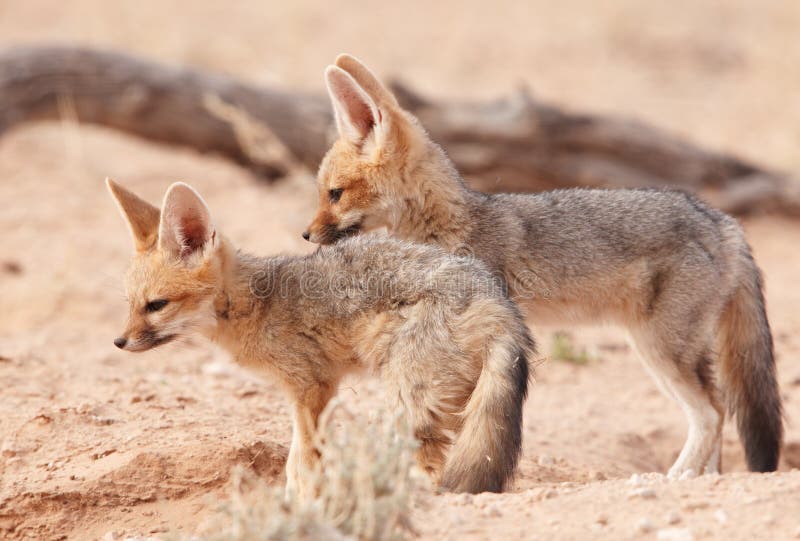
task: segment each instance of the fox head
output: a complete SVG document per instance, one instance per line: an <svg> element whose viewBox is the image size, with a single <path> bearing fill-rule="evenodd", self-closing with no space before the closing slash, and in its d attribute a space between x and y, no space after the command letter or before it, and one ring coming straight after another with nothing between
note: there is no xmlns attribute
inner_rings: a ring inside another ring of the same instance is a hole
<svg viewBox="0 0 800 541"><path fill-rule="evenodd" d="M219 244L206 204L196 191L184 183L174 183L166 192L161 211L107 178L107 186L128 225L134 241L134 255L126 276L126 289L129 306L128 323L124 331L113 343L121 349L138 352L147 350L182 337L191 332L207 332L213 329L216 321L214 303L221 280L221 262L218 256Z"/></svg>
<svg viewBox="0 0 800 541"><path fill-rule="evenodd" d="M319 205L315 216L302 237L314 243L329 244L355 233L383 228L393 229L400 219L405 202L412 198L421 196L406 179L414 172L414 164L422 159L431 146L427 135L412 115L401 108L396 99L362 63L348 55L340 55L334 64L325 70L326 85L333 105L339 137L322 161L318 173Z"/></svg>

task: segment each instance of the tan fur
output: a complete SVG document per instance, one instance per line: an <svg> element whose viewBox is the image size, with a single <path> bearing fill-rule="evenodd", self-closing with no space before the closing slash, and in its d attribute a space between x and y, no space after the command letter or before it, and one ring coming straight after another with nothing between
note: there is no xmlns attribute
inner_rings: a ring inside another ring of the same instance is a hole
<svg viewBox="0 0 800 541"><path fill-rule="evenodd" d="M646 366L664 392L677 400L686 413L690 431L684 448L669 473L676 477L718 470L722 419L721 394L737 417L751 470L766 471L776 468L782 437L781 409L770 331L764 307L761 279L741 230L736 221L687 194L666 190L562 190L537 194L482 194L468 189L442 149L434 143L412 115L404 110L366 67L350 55L342 55L326 71L331 99L339 122L340 136L323 160L318 173L320 208L304 237L324 245L357 233L385 227L394 237L437 245L452 253L471 254L502 278L511 296L536 323L613 323L627 328ZM719 387L715 377L717 360L722 369ZM343 188L338 202L330 190Z"/></svg>
<svg viewBox="0 0 800 541"><path fill-rule="evenodd" d="M351 55L345 54L340 54L335 61L335 65L351 75L360 86L365 89L368 95L373 97L376 101L377 105L398 107L397 101L394 95L385 89L378 79L359 61Z"/></svg>
<svg viewBox="0 0 800 541"><path fill-rule="evenodd" d="M240 253L214 229L205 203L190 187L179 183L170 187L164 200L160 222L150 219L160 212L109 180L109 187L129 223L149 223L149 227L131 226L137 246L126 280L131 313L128 326L116 344L125 350L142 351L191 334L202 334L224 347L239 364L271 376L282 385L294 406L294 430L287 466L287 490L307 494L307 487L297 485L301 468L309 468L319 459L313 441L319 415L334 395L343 376L362 370L381 376L398 408L403 409L420 442L419 458L421 465L444 489L475 492L504 490L512 478L521 447L521 413L528 382L527 356L534 346L520 315L483 266L431 247L396 240L365 237L354 238L304 257L256 258Z"/></svg>

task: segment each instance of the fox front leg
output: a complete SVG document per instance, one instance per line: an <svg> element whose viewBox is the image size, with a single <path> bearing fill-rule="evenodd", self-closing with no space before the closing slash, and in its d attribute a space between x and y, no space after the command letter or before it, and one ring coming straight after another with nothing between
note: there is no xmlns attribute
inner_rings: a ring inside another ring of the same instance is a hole
<svg viewBox="0 0 800 541"><path fill-rule="evenodd" d="M301 452L300 433L296 419L293 424L292 439L285 467L286 478L285 493L285 500L289 501L298 496L300 479L299 456Z"/></svg>
<svg viewBox="0 0 800 541"><path fill-rule="evenodd" d="M285 495L288 500L294 498L308 499L315 497L312 481L312 475L319 462L320 455L315 443L315 437L320 415L335 392L335 387L327 386L321 386L315 389L305 393L295 402L292 441L286 465L286 490Z"/></svg>

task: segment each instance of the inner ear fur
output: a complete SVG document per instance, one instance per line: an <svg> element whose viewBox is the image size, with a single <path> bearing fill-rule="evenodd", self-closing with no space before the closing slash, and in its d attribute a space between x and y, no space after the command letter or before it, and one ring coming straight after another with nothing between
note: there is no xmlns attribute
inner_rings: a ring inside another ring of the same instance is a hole
<svg viewBox="0 0 800 541"><path fill-rule="evenodd" d="M210 211L202 198L195 190L185 183L175 183L167 190L162 207L158 238L159 248L180 259L185 259L203 250L215 238L215 231L211 220Z"/></svg>
<svg viewBox="0 0 800 541"><path fill-rule="evenodd" d="M381 128L383 118L377 104L357 82L347 72L336 66L330 66L326 69L325 76L328 92L332 102L340 135L356 144L360 144L374 132Z"/></svg>

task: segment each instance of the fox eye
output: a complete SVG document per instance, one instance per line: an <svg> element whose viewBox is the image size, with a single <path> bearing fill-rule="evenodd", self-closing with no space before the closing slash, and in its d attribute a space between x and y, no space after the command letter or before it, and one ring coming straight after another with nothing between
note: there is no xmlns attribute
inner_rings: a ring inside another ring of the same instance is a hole
<svg viewBox="0 0 800 541"><path fill-rule="evenodd" d="M341 188L336 188L334 189L330 189L329 192L329 198L332 203L337 203L340 199L344 190Z"/></svg>
<svg viewBox="0 0 800 541"><path fill-rule="evenodd" d="M145 306L145 312L151 313L159 311L165 307L169 302L167 299L159 299L148 302Z"/></svg>

